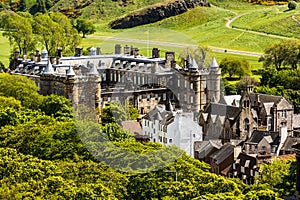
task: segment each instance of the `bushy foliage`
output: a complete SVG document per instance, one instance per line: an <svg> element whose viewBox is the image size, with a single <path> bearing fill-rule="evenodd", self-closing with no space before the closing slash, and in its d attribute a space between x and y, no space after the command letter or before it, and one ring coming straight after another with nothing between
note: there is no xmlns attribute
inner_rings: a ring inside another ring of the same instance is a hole
<svg viewBox="0 0 300 200"><path fill-rule="evenodd" d="M2 96L9 97L13 97L17 100L19 100L24 107L32 109L38 109L41 104L42 98L42 96L38 94L38 88L33 81L27 78L28 77L12 75L4 73L0 73L0 95Z"/></svg>
<svg viewBox="0 0 300 200"><path fill-rule="evenodd" d="M221 60L220 67L222 69L222 73L223 75L228 74L230 79L234 75L239 77L240 78L245 75L248 74L249 74L249 64L247 60L243 59L239 59L231 57L227 57Z"/></svg>
<svg viewBox="0 0 300 200"><path fill-rule="evenodd" d="M295 159L289 159L283 160L277 159L273 159L271 163L262 163L260 167L260 173L261 174L256 177L256 181L257 181L262 184L267 184L268 188L274 190L274 191L279 193L280 196L290 196L294 194L296 190L296 163Z"/></svg>
<svg viewBox="0 0 300 200"><path fill-rule="evenodd" d="M288 4L289 11L290 10L296 9L297 5L298 4L294 1L290 1Z"/></svg>

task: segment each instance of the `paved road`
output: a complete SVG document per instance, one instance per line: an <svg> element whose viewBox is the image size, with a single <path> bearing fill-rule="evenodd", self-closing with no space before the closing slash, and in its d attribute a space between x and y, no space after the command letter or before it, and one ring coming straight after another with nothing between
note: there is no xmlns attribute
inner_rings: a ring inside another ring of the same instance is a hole
<svg viewBox="0 0 300 200"><path fill-rule="evenodd" d="M174 47L184 48L187 47L197 47L197 45L184 44L180 43L176 43L157 41L150 40L132 39L116 37L95 36L87 36L85 37L92 38L105 40L116 41L132 43L135 43L148 44L165 46ZM259 57L263 54L256 53L254 52L238 51L240 50L227 49L216 47L210 46L208 47L211 51L216 52L221 52L231 54L242 55L255 57Z"/></svg>

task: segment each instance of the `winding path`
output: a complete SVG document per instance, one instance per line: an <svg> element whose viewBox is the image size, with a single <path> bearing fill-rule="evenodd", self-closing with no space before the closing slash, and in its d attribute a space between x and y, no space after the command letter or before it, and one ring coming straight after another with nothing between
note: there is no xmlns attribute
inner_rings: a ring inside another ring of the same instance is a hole
<svg viewBox="0 0 300 200"><path fill-rule="evenodd" d="M250 30L241 28L232 27L231 24L233 22L239 18L250 13L251 12L248 12L244 13L237 15L231 19L228 19L227 17L227 22L225 26L230 29L232 29L240 31L254 34L259 35L275 38L284 39L289 39L289 37L282 36L278 35L265 33L261 32L255 31Z"/></svg>

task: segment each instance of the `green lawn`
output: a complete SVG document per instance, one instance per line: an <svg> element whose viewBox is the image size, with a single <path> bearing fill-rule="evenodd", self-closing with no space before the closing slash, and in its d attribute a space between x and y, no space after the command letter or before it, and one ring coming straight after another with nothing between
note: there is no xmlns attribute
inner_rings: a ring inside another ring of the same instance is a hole
<svg viewBox="0 0 300 200"><path fill-rule="evenodd" d="M10 47L8 39L2 36L2 32L0 32L0 61L6 66L8 66L9 62Z"/></svg>
<svg viewBox="0 0 300 200"><path fill-rule="evenodd" d="M285 5L283 6L278 6L266 7L265 9L254 11L235 20L231 25L235 27L252 30L273 34L281 35L283 36L300 38L300 29L299 31L300 24L291 19L294 14L297 18L300 14L300 12L298 9L287 11L287 6Z"/></svg>

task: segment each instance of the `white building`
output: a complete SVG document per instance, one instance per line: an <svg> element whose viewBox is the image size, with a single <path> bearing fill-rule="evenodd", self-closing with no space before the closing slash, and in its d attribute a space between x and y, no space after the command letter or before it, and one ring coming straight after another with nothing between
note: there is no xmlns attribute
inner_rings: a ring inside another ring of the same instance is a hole
<svg viewBox="0 0 300 200"><path fill-rule="evenodd" d="M142 126L143 134L149 136L151 142L158 142L167 145L176 145L181 149L186 151L190 156L194 157L194 141L203 141L202 135L203 135L202 131L202 127L195 122L194 119L193 113L189 113L177 112L166 111L163 106L157 106L142 118Z"/></svg>

